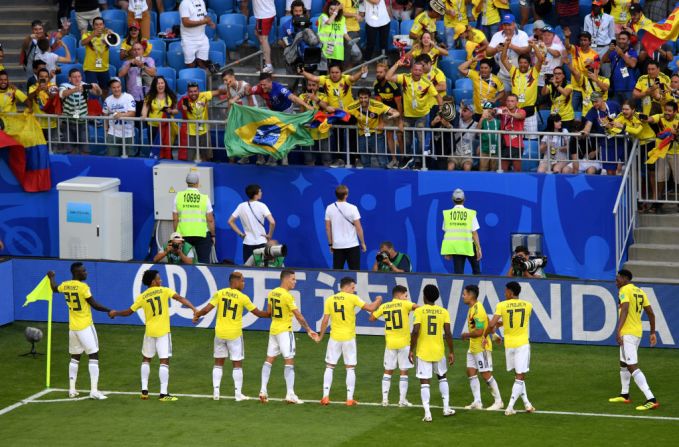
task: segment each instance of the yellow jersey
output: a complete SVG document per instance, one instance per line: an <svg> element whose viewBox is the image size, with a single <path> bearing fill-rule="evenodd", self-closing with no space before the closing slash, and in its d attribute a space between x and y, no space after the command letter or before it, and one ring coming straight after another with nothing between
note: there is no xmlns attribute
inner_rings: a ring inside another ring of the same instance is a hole
<svg viewBox="0 0 679 447"><path fill-rule="evenodd" d="M159 119L164 118L164 112L163 110L165 107L176 108L176 104L174 104L172 100L168 95L162 99L156 98L152 100L149 106L148 111L148 118ZM148 122L147 125L154 127L158 127L160 123L156 122ZM166 118L172 118L170 115Z"/></svg>
<svg viewBox="0 0 679 447"><path fill-rule="evenodd" d="M123 39L123 40L120 46L120 50L126 51L128 55L127 60L133 59L131 51L133 46L136 42L128 43L128 39ZM138 43L146 44L143 55L146 57L150 55L153 46L149 41L143 40Z"/></svg>
<svg viewBox="0 0 679 447"><path fill-rule="evenodd" d="M327 96L327 101L329 106L342 109L350 104L354 101L351 90L351 86L353 85L350 75L341 75L341 76L338 82L333 82L329 76L324 75L319 77L319 87Z"/></svg>
<svg viewBox="0 0 679 447"><path fill-rule="evenodd" d="M661 133L667 129L679 129L679 114L675 115L675 118L671 121L666 120L663 114L659 114L655 115L652 115L653 122L657 123ZM671 142L670 149L666 152L669 154L675 154L679 153L679 144L676 142ZM656 146L660 140L656 138Z"/></svg>
<svg viewBox="0 0 679 447"><path fill-rule="evenodd" d="M198 120L208 120L208 105L213 96L211 91L206 91L204 92L200 92L196 101L189 101L191 107L191 111L186 111L186 119L191 121ZM188 123L188 134L192 136L199 135L205 135L208 131L208 126L205 124Z"/></svg>
<svg viewBox="0 0 679 447"><path fill-rule="evenodd" d="M535 106L538 96L538 86L539 72L536 67L531 67L528 72L524 73L520 71L517 67L511 65L509 73L512 89L512 93L518 96L518 107L521 108Z"/></svg>
<svg viewBox="0 0 679 447"><path fill-rule="evenodd" d="M169 308L170 304L169 300L177 293L173 290L165 287L151 287L137 297L134 303L130 308L133 312L141 308L144 311L146 328L145 335L151 337L160 337L170 332L170 313Z"/></svg>
<svg viewBox="0 0 679 447"><path fill-rule="evenodd" d="M529 322L532 311L532 305L530 302L516 298L500 302L497 306L495 311L495 315L500 316L503 322L505 341L504 339L505 348L517 348L529 343Z"/></svg>
<svg viewBox="0 0 679 447"><path fill-rule="evenodd" d="M356 118L358 129L358 134L363 137L366 133L366 129L370 135L370 133L381 134L385 131L382 130L378 130L378 126L380 117L389 111L390 107L380 102L371 99L368 107L364 109L361 105L360 101L356 101L347 107L347 112Z"/></svg>
<svg viewBox="0 0 679 447"><path fill-rule="evenodd" d="M569 84L562 87L565 89L571 88L571 93L567 98L562 94L551 84L547 84L547 86L551 100L551 105L550 110L552 114L560 114L562 121L572 121L575 117L574 110L572 104L572 98L573 94L571 85Z"/></svg>
<svg viewBox="0 0 679 447"><path fill-rule="evenodd" d="M642 337L642 324L641 317L644 307L651 306L647 296L643 290L630 283L619 289L619 301L621 306L624 303L629 303L628 314L620 332L621 335L632 335L638 337Z"/></svg>
<svg viewBox="0 0 679 447"><path fill-rule="evenodd" d="M408 118L420 118L429 114L431 107L431 100L436 98L439 94L431 82L426 77L422 76L419 81L415 81L410 74L398 74L396 80L402 91L404 116Z"/></svg>
<svg viewBox="0 0 679 447"><path fill-rule="evenodd" d="M55 128L57 127L57 119L48 120L47 118L40 118L39 115L45 114L42 109L49 100L50 98L48 91L41 90L32 102L32 110L37 119L42 129ZM37 83L29 87L28 94L30 95L40 87ZM49 89L54 88L58 88L54 83L48 83L47 88Z"/></svg>
<svg viewBox="0 0 679 447"><path fill-rule="evenodd" d="M396 350L404 348L408 346L410 342L410 332L409 315L415 305L411 301L395 299L388 303L383 304L372 314L377 318L383 316L385 323L385 330L386 348Z"/></svg>
<svg viewBox="0 0 679 447"><path fill-rule="evenodd" d="M437 30L436 27L436 20L429 17L427 11L425 11L416 16L410 31L409 32L421 37L424 31L428 31L434 36Z"/></svg>
<svg viewBox="0 0 679 447"><path fill-rule="evenodd" d="M342 5L344 13L358 14L359 3L358 0L339 0ZM346 17L346 26L347 32L356 32L360 30L360 26L356 17Z"/></svg>
<svg viewBox="0 0 679 447"><path fill-rule="evenodd" d="M455 25L460 24L468 25L469 21L467 15L467 6L465 0L445 0L444 3L446 10L451 10L454 12L452 16L447 13L444 16L444 24L446 28L453 28Z"/></svg>
<svg viewBox="0 0 679 447"><path fill-rule="evenodd" d="M100 37L93 37L89 44L85 45L85 59L83 65L83 70L93 72L109 72L109 47L104 40L104 33ZM82 40L87 39L93 32L87 32L82 35ZM102 86L103 89L106 86Z"/></svg>
<svg viewBox="0 0 679 447"><path fill-rule="evenodd" d="M473 8L473 16L475 17L482 13L481 22L477 25L481 26L492 25L500 22L500 13L498 8L493 0L475 0L473 3L477 5Z"/></svg>
<svg viewBox="0 0 679 447"><path fill-rule="evenodd" d="M416 349L416 354L419 359L430 362L439 362L445 355L444 338L444 324L450 324L450 317L449 313L445 308L435 305L426 304L414 310L414 324L419 324L420 326Z"/></svg>
<svg viewBox="0 0 679 447"><path fill-rule="evenodd" d="M615 23L621 25L625 25L629 22L631 18L631 14L629 10L633 0L616 0L612 3L610 15L614 18Z"/></svg>
<svg viewBox="0 0 679 447"><path fill-rule="evenodd" d="M423 75L431 82L435 89L442 85L444 88L443 92L439 92L439 94L443 95L447 94L445 89L447 80L445 74L439 69L433 65L429 73ZM430 99L430 107L432 107L438 103L432 96Z"/></svg>
<svg viewBox="0 0 679 447"><path fill-rule="evenodd" d="M90 305L86 300L92 297L89 286L85 283L77 280L69 280L61 283L58 287L58 291L64 294L69 311L69 330L76 331L82 330L93 324L91 309Z"/></svg>
<svg viewBox="0 0 679 447"><path fill-rule="evenodd" d="M659 73L655 80L651 79L648 75L644 75L640 76L634 88L643 94L657 83L659 83L663 91L667 92L671 92L670 82L671 82L670 78L663 73ZM641 98L642 109L642 113L648 115L651 113L652 106L654 102L660 104L650 96L645 96Z"/></svg>
<svg viewBox="0 0 679 447"><path fill-rule="evenodd" d="M572 45L570 51L572 58L573 67L583 76L586 76L588 66L595 61L599 61L599 56L597 52L591 48L586 53L578 46ZM572 73L571 76L571 83L575 91L582 91L582 87L577 84L575 77ZM583 109L583 116L585 113Z"/></svg>
<svg viewBox="0 0 679 447"><path fill-rule="evenodd" d="M573 86L573 90L582 92L583 99L582 112L582 116L586 115L593 105L591 99L592 93L596 91L602 93L604 102L608 100L608 90L602 91L599 85L585 76L581 77L581 84L579 90L574 83ZM598 80L610 88L610 79L600 76L599 75Z"/></svg>
<svg viewBox="0 0 679 447"><path fill-rule="evenodd" d="M504 91L504 84L497 75L492 75L487 79L483 79L478 71L471 69L468 72L467 77L472 81L473 93L474 113L481 114L483 111L482 104L487 101L493 103L494 103L496 97L499 92Z"/></svg>
<svg viewBox="0 0 679 447"><path fill-rule="evenodd" d="M298 97L307 104L313 107L316 111L320 110L319 102L324 102L328 103L327 95L317 90L316 95L318 99L318 103L311 98L311 94L306 92L302 94ZM309 129L310 134L314 140L321 140L329 138L329 129L324 132L317 128Z"/></svg>
<svg viewBox="0 0 679 447"><path fill-rule="evenodd" d="M422 54L427 54L431 59L434 67L436 67L438 62L440 58L441 53L438 47L434 45L427 51L425 52L423 48L419 45L415 45L412 49L411 55L413 60L418 56Z"/></svg>
<svg viewBox="0 0 679 447"><path fill-rule="evenodd" d="M271 313L271 320L270 335L275 335L286 332L292 331L292 321L293 311L298 309L293 297L288 290L281 287L277 287L269 293L267 300L268 302L268 308Z"/></svg>
<svg viewBox="0 0 679 447"><path fill-rule="evenodd" d="M218 338L229 340L233 340L242 336L242 332L243 314L245 309L251 311L256 308L248 296L236 289L230 288L224 288L216 292L208 303L216 308L217 312L217 321L215 327L215 333Z"/></svg>
<svg viewBox="0 0 679 447"><path fill-rule="evenodd" d="M477 302L469 308L467 315L467 324L469 333L477 329L486 329L489 324L489 318L482 303ZM487 342L486 348L483 347L483 338L479 337L469 338L469 352L474 354L483 352L484 351L492 351L492 343L489 335L486 336Z"/></svg>
<svg viewBox="0 0 679 447"><path fill-rule="evenodd" d="M361 309L367 304L356 295L344 292L340 292L326 299L324 306L324 315L329 315L331 328L330 337L336 341L348 341L355 338L355 307Z"/></svg>
<svg viewBox="0 0 679 447"><path fill-rule="evenodd" d="M652 129L647 122L642 122L639 118L637 114L634 114L631 119L627 119L620 113L614 120L614 122L624 124L626 132L635 138L641 143L647 143L655 140L656 134Z"/></svg>
<svg viewBox="0 0 679 447"><path fill-rule="evenodd" d="M23 103L28 99L25 93L18 89L8 89L6 90L0 90L0 113L16 113L17 111L16 103L18 101Z"/></svg>

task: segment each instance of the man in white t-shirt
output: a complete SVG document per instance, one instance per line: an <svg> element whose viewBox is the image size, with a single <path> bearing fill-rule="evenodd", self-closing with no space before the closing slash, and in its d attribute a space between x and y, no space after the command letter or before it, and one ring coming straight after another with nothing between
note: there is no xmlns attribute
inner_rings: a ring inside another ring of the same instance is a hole
<svg viewBox="0 0 679 447"><path fill-rule="evenodd" d="M542 87L546 84L545 79L545 75L549 75L549 79L553 76L554 68L563 66L562 55L565 50L565 47L550 25L546 25L542 28L541 41L539 44L539 48L545 52L545 58L541 70L538 86Z"/></svg>
<svg viewBox="0 0 679 447"><path fill-rule="evenodd" d="M136 112L136 102L133 96L122 91L122 85L119 78L113 77L109 82L109 89L112 94L105 99L103 109L104 115L112 117L114 119L104 121L106 127L108 128L106 138L109 156L120 156L124 144L126 155L136 155L136 147L134 147L134 122L126 120L123 118L134 117Z"/></svg>
<svg viewBox="0 0 679 447"><path fill-rule="evenodd" d="M273 73L273 67L271 61L271 49L268 39L269 34L275 22L276 15L275 0L252 0L253 15L256 19L256 24L255 31L261 46L265 66L262 68L262 72L267 73Z"/></svg>
<svg viewBox="0 0 679 447"><path fill-rule="evenodd" d="M272 215L267 206L260 201L262 197L262 190L260 186L255 184L247 185L245 190L248 200L239 204L230 217L228 221L229 226L243 239L243 246L242 251L244 264L249 258L255 249L265 247L268 240L272 239L276 223ZM235 223L236 217L240 220L243 230L241 231ZM269 221L269 228L267 233L265 225L265 221Z"/></svg>
<svg viewBox="0 0 679 447"><path fill-rule="evenodd" d="M181 42L185 64L190 67L194 67L197 65L202 68L206 68L209 57L209 40L205 33L205 24L214 29L216 26L207 12L204 0L182 0L179 9L181 20Z"/></svg>
<svg viewBox="0 0 679 447"><path fill-rule="evenodd" d="M328 238L330 250L333 255L333 269L344 269L346 261L350 270L360 270L360 249L364 252L367 250L364 237L363 230L360 220L361 217L357 207L347 202L349 190L346 185L339 185L335 190L337 201L327 206L325 215L326 233Z"/></svg>
<svg viewBox="0 0 679 447"><path fill-rule="evenodd" d="M503 82L507 93L511 93L511 84L508 72L500 60L502 49L507 38L511 38L511 42L508 51L508 57L512 66L518 66L518 56L521 54L530 54L530 47L528 44L528 35L523 31L516 28L515 19L512 14L504 14L501 19L501 30L494 34L486 51L487 56L494 56L496 63L500 68L498 76Z"/></svg>

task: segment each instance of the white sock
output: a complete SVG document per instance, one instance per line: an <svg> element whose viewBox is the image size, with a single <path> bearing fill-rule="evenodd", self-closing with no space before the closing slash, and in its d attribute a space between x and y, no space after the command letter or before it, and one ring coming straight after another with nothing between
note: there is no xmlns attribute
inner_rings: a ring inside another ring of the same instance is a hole
<svg viewBox="0 0 679 447"><path fill-rule="evenodd" d="M500 392L496 380L491 376L492 377L488 380L486 382L490 389L495 402L500 402L502 401Z"/></svg>
<svg viewBox="0 0 679 447"><path fill-rule="evenodd" d="M159 367L160 392L160 394L168 394L169 371L169 365L164 364L160 364Z"/></svg>
<svg viewBox="0 0 679 447"><path fill-rule="evenodd" d="M524 383L523 381L516 379L512 388L511 396L507 408L509 410L513 409L514 405L516 401L521 395L523 393Z"/></svg>
<svg viewBox="0 0 679 447"><path fill-rule="evenodd" d="M99 368L99 364L97 359L90 359L88 367L89 367L89 371L91 384L91 392L95 392L98 391Z"/></svg>
<svg viewBox="0 0 679 447"><path fill-rule="evenodd" d="M285 365L284 370L284 376L286 384L287 394L294 394L295 374L294 365Z"/></svg>
<svg viewBox="0 0 679 447"><path fill-rule="evenodd" d="M425 412L425 416L431 416L430 407L429 409L430 393L430 385L428 384L421 384L421 397L422 405L423 407Z"/></svg>
<svg viewBox="0 0 679 447"><path fill-rule="evenodd" d="M223 372L223 368L224 367L215 365L213 368L212 373L212 377L213 389L219 390L220 388Z"/></svg>
<svg viewBox="0 0 679 447"><path fill-rule="evenodd" d="M79 360L71 359L69 363L68 373L69 375L69 391L75 392L76 388L76 383L79 364Z"/></svg>
<svg viewBox="0 0 679 447"><path fill-rule="evenodd" d="M447 380L447 378L442 378L444 379L439 379L439 389L442 397L444 410L448 409L449 407L449 386Z"/></svg>
<svg viewBox="0 0 679 447"><path fill-rule="evenodd" d="M334 368L326 367L324 374L323 383L323 397L327 397L329 396L332 383L333 379L333 372Z"/></svg>
<svg viewBox="0 0 679 447"><path fill-rule="evenodd" d="M400 376L399 385L399 401L402 402L407 400L407 395L409 382L407 374L403 376Z"/></svg>
<svg viewBox="0 0 679 447"><path fill-rule="evenodd" d="M480 383L480 382L477 375L476 375L469 377L469 383L472 393L474 402L481 402Z"/></svg>
<svg viewBox="0 0 679 447"><path fill-rule="evenodd" d="M346 368L346 375L347 397L347 401L353 400L356 380L355 370L352 366L352 368Z"/></svg>
<svg viewBox="0 0 679 447"><path fill-rule="evenodd" d="M524 381L523 387L523 391L521 395L524 405L525 408L531 407L530 401L528 400L527 393L527 388L525 383Z"/></svg>
<svg viewBox="0 0 679 447"><path fill-rule="evenodd" d="M628 367L622 367L620 368L621 390L621 394L624 395L629 394L629 389L632 375L627 368Z"/></svg>
<svg viewBox="0 0 679 447"><path fill-rule="evenodd" d="M144 391L148 391L148 383L150 372L150 364L146 362L142 362L141 367L141 389Z"/></svg>
<svg viewBox="0 0 679 447"><path fill-rule="evenodd" d="M631 375L635 382L639 388L644 394L647 400L653 399L655 397L651 391L644 374L640 369L636 369Z"/></svg>
<svg viewBox="0 0 679 447"><path fill-rule="evenodd" d="M384 374L382 380L382 397L383 401L387 401L388 399L390 389L391 381L391 375L389 374Z"/></svg>
<svg viewBox="0 0 679 447"><path fill-rule="evenodd" d="M267 393L268 383L271 371L272 365L269 363L265 361L262 368L261 377L261 384L260 393Z"/></svg>

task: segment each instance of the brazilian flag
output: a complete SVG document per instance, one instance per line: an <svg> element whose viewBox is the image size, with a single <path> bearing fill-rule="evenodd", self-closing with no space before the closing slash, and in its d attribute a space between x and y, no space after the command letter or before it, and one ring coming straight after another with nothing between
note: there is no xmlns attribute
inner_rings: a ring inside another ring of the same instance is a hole
<svg viewBox="0 0 679 447"><path fill-rule="evenodd" d="M234 104L229 113L225 135L225 144L229 156L236 157L245 157L260 154L269 155L277 159L281 159L296 146L311 146L314 142L308 130L304 125L312 121L315 111L309 111L293 115L261 108L245 106Z"/></svg>

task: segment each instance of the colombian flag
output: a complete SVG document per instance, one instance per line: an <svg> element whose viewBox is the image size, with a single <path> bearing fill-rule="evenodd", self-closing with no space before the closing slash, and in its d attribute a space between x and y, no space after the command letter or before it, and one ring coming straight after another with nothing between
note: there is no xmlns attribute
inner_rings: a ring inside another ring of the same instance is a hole
<svg viewBox="0 0 679 447"><path fill-rule="evenodd" d="M659 22L655 23L650 20L643 21L638 28L637 35L647 52L651 54L668 41L675 40L679 37L679 2L666 19Z"/></svg>
<svg viewBox="0 0 679 447"><path fill-rule="evenodd" d="M0 149L10 150L8 163L11 170L25 191L30 192L50 191L51 183L49 163L49 151L40 125L34 116L28 112L21 116L12 116L0 115L4 125L4 130L0 130Z"/></svg>
<svg viewBox="0 0 679 447"><path fill-rule="evenodd" d="M225 146L230 157L245 157L260 154L269 155L277 159L281 159L297 146L311 146L314 142L308 130L303 126L313 119L315 112L311 111L295 114L288 114L255 107L243 106L234 103L229 113L225 135Z"/></svg>
<svg viewBox="0 0 679 447"><path fill-rule="evenodd" d="M308 127L312 129L318 128L321 133L326 133L329 131L330 125L334 124L338 124L345 123L349 121L351 117L348 113L343 110L339 109L335 109L333 113L328 113L321 111L316 112L313 118L313 120L309 123Z"/></svg>
<svg viewBox="0 0 679 447"><path fill-rule="evenodd" d="M658 158L665 158L669 150L674 142L674 134L672 133L672 129L668 128L657 134L656 145L655 149L651 150L648 154L648 158L645 164L654 164Z"/></svg>

